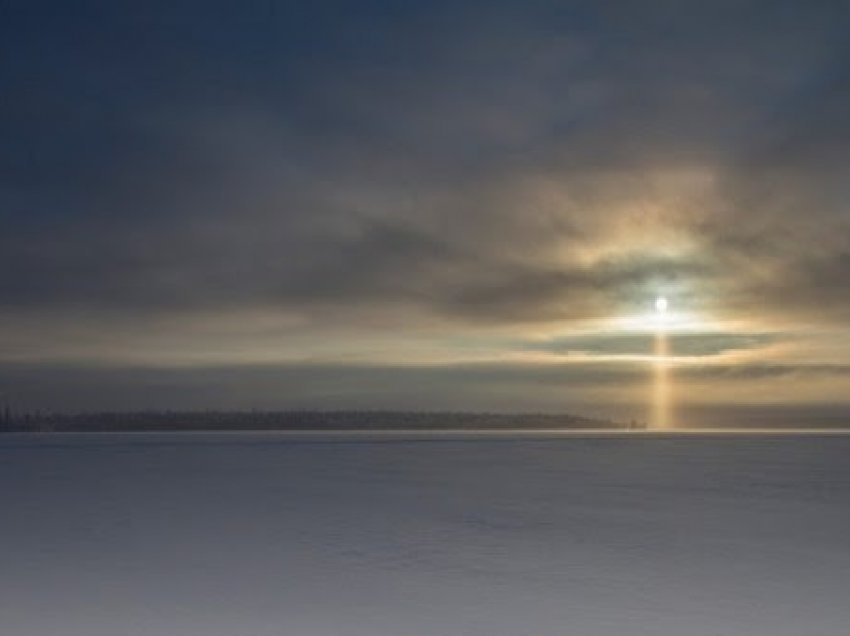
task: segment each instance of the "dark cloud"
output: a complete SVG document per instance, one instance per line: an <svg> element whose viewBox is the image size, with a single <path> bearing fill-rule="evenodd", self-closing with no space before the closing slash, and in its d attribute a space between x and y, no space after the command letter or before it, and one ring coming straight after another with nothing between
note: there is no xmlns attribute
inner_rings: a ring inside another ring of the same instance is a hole
<svg viewBox="0 0 850 636"><path fill-rule="evenodd" d="M655 337L651 332L638 333L595 334L557 338L540 343L525 346L530 349L561 354L579 353L616 356L643 355L653 355ZM680 333L669 336L669 350L671 355L686 357L696 357L713 356L733 351L741 351L762 348L785 339L782 334L702 332L700 333Z"/></svg>
<svg viewBox="0 0 850 636"><path fill-rule="evenodd" d="M351 408L498 410L560 410L582 403L581 392L596 386L603 388L614 377L621 381L641 378L638 367L613 369L499 364L405 366L393 365L343 365L309 364L228 366L208 366L201 368L125 368L38 364L0 366L0 382L15 389L5 391L1 399L21 408L42 408L62 410L85 410L93 405L105 409L152 409Z"/></svg>
<svg viewBox="0 0 850 636"><path fill-rule="evenodd" d="M802 363L798 364L788 363L746 363L733 365L717 365L698 367L685 371L685 377L696 379L707 379L751 380L784 378L789 379L833 378L840 379L850 376L850 365L844 364L820 364Z"/></svg>
<svg viewBox="0 0 850 636"><path fill-rule="evenodd" d="M475 364L406 365L291 364L190 367L120 367L71 364L0 365L0 381L4 387L0 400L20 408L61 410L182 409L422 409L500 411L576 411L642 418L651 406L645 392L651 381L651 368L642 363L532 364L490 362ZM772 364L748 363L676 367L674 401L678 410L718 403L741 408L755 404L779 404L790 401L788 392L762 391L778 380L791 383L815 380L845 383L850 374L850 365ZM832 398L829 402L847 413L847 401ZM713 384L725 400L705 389L707 381ZM737 391L735 400L729 398L730 390Z"/></svg>

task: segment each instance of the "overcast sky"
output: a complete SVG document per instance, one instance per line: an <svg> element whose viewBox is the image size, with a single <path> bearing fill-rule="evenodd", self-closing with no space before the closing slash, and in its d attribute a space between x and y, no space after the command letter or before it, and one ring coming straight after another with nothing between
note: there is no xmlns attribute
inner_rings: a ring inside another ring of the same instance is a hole
<svg viewBox="0 0 850 636"><path fill-rule="evenodd" d="M638 320L662 294L685 320L672 338L677 401L684 406L778 404L817 409L850 404L850 122L850 5L843 1L742 0L358 2L6 0L0 25L0 398L28 408L77 409L164 408L371 408L553 410L641 416L650 392L652 337Z"/></svg>

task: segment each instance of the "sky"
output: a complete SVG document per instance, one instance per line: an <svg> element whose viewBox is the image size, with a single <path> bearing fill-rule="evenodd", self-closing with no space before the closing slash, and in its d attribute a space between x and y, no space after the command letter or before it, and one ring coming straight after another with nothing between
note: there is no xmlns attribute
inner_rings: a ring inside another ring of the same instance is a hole
<svg viewBox="0 0 850 636"><path fill-rule="evenodd" d="M19 407L60 410L310 408L557 411L616 417L648 417L657 326L651 317L657 296L669 301L669 367L678 418L772 408L808 424L824 414L850 414L850 178L850 5L845 1L723 0L570 1L504 0L310 2L157 0L147 2L6 0L0 9L0 398Z"/></svg>

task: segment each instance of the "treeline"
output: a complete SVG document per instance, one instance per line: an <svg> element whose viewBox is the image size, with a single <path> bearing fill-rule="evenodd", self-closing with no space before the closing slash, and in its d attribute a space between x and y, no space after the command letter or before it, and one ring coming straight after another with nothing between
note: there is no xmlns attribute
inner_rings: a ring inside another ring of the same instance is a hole
<svg viewBox="0 0 850 636"><path fill-rule="evenodd" d="M56 413L15 413L6 408L0 411L0 432L110 432L133 431L246 431L269 430L294 431L369 430L455 430L562 429L566 430L603 428L614 429L635 428L635 423L626 424L565 414L523 414L444 412L360 411L190 411L103 412L70 414Z"/></svg>

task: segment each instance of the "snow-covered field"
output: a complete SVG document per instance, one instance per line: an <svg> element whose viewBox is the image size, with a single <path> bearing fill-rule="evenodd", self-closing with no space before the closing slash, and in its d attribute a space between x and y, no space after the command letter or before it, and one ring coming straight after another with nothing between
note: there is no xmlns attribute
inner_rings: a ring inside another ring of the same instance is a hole
<svg viewBox="0 0 850 636"><path fill-rule="evenodd" d="M0 635L13 636L841 636L850 632L850 436L681 436L607 435L525 436L220 434L4 435L0 445Z"/></svg>

